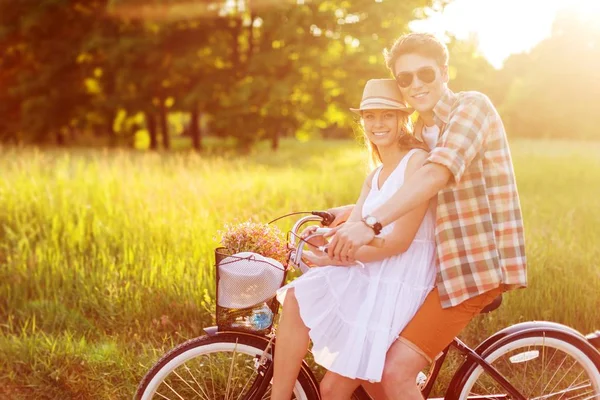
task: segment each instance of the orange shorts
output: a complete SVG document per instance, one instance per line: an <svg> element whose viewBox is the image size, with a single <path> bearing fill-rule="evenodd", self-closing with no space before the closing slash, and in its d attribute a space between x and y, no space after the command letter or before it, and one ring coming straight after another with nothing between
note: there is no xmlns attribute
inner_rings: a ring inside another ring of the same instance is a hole
<svg viewBox="0 0 600 400"><path fill-rule="evenodd" d="M505 290L502 286L466 300L454 307L442 308L439 293L437 288L431 291L420 308L412 319L401 333L399 339L413 349L425 357L431 362L437 357L481 310L490 303Z"/></svg>

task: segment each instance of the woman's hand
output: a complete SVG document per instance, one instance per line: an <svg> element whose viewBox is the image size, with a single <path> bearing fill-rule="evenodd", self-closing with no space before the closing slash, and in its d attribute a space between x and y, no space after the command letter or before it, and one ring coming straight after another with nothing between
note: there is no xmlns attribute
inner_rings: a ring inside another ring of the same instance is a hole
<svg viewBox="0 0 600 400"><path fill-rule="evenodd" d="M355 205L345 205L347 206L342 206L329 209L326 211L334 216L334 221L328 226L333 228L339 225L347 220L350 216Z"/></svg>
<svg viewBox="0 0 600 400"><path fill-rule="evenodd" d="M312 237L307 241L305 240L310 236L314 235L314 233L319 227L315 225L308 227L302 231L300 235L301 239L305 241L305 242L313 252L322 255L326 254L318 249L318 247L327 245L328 241L324 237L323 235L319 235Z"/></svg>
<svg viewBox="0 0 600 400"><path fill-rule="evenodd" d="M304 260L308 265L312 267L335 266L356 266L357 264L353 262L343 262L333 261L329 258L327 254L320 252L323 254L316 254L310 251L305 251L302 256Z"/></svg>
<svg viewBox="0 0 600 400"><path fill-rule="evenodd" d="M329 258L325 253L320 254L316 254L311 251L304 251L302 255L303 260L311 267L320 267L328 265L331 265Z"/></svg>

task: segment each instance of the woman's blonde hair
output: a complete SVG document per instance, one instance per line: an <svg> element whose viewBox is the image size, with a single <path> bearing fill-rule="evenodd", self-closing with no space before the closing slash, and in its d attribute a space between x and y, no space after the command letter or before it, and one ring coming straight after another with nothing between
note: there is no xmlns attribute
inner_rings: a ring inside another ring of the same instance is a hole
<svg viewBox="0 0 600 400"><path fill-rule="evenodd" d="M413 128L410 115L404 112L396 111L398 118L398 129L400 134L397 142L401 150L410 150L414 148L418 148L426 150L423 144L418 140L417 140L413 134ZM364 129L364 125L361 117L361 125L362 135L369 154L369 165L372 169L383 163L382 162L380 154L376 146L369 139L367 134Z"/></svg>

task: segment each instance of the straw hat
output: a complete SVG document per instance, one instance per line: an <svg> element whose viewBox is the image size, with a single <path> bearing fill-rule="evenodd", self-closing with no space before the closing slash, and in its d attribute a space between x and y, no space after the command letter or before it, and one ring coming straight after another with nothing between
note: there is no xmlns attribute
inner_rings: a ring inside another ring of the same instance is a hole
<svg viewBox="0 0 600 400"><path fill-rule="evenodd" d="M362 98L359 108L350 108L350 110L358 114L365 110L384 109L399 110L410 114L415 110L407 106L399 89L395 80L393 79L372 79L366 82Z"/></svg>

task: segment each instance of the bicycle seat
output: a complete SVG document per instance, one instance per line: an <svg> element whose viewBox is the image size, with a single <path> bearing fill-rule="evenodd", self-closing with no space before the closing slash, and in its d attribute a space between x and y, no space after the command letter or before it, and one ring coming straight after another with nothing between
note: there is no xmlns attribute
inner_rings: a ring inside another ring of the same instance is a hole
<svg viewBox="0 0 600 400"><path fill-rule="evenodd" d="M497 297L489 304L480 311L480 314L488 313L495 310L500 307L500 306L502 302L502 294L501 294Z"/></svg>

